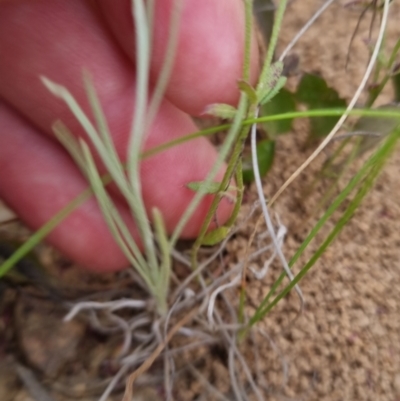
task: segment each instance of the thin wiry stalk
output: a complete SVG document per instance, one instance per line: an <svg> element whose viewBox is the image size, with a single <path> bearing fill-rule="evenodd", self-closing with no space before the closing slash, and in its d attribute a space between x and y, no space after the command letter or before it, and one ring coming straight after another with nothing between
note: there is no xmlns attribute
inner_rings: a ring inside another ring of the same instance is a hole
<svg viewBox="0 0 400 401"><path fill-rule="evenodd" d="M215 303L217 296L222 292L229 288L235 287L239 284L241 277L239 273L234 279L227 283L218 287L211 295L210 298L208 305L208 309L207 314L209 325L212 329L214 326L214 320L213 315Z"/></svg>
<svg viewBox="0 0 400 401"><path fill-rule="evenodd" d="M142 300L124 299L120 300L105 302L97 302L91 301L85 302L81 302L72 306L69 312L64 318L65 322L71 321L77 314L84 310L105 310L114 311L122 308L137 309L144 309L147 307L148 303Z"/></svg>
<svg viewBox="0 0 400 401"><path fill-rule="evenodd" d="M390 0L384 0L384 7L380 29L374 50L362 80L346 110L346 111L339 120L328 135L311 155L288 179L271 199L270 204L273 204L281 194L302 172L320 153L328 144L343 124L349 115L349 111L353 109L366 85L377 59L380 50L388 20L389 6Z"/></svg>
<svg viewBox="0 0 400 401"><path fill-rule="evenodd" d="M263 267L261 270L255 270L254 268L250 267L249 266L250 269L258 280L259 280L263 279L266 275L269 269L269 267L275 258L277 254L276 248L272 244L265 247L268 249L273 248L273 252L269 259L268 259L264 262ZM286 226L280 225L278 229L278 231L276 235L277 241L277 243L280 249L282 248L284 239L287 232Z"/></svg>
<svg viewBox="0 0 400 401"><path fill-rule="evenodd" d="M368 11L371 6L372 6L373 2L371 2L371 3L367 5L361 13L358 19L357 23L350 40L348 48L346 60L345 64L345 68L347 69L350 59L350 52L352 45L353 42L358 31L362 20L364 16Z"/></svg>
<svg viewBox="0 0 400 401"><path fill-rule="evenodd" d="M264 401L264 398L261 393L257 385L254 381L253 377L247 363L245 359L238 349L237 346L236 331L231 337L227 331L224 331L223 333L229 345L229 349L233 351L242 366L243 370L252 389L255 394L258 401ZM216 316L220 324L222 323L222 319L219 313L217 313ZM225 302L229 308L231 305L225 298ZM232 313L236 316L236 314L232 309ZM233 362L234 364L234 357Z"/></svg>
<svg viewBox="0 0 400 401"><path fill-rule="evenodd" d="M108 313L108 318L113 322L117 323L124 335L124 340L122 345L121 348L118 353L117 358L121 358L127 354L131 346L132 342L132 333L129 324L122 318L114 314L110 313Z"/></svg>
<svg viewBox="0 0 400 401"><path fill-rule="evenodd" d="M294 277L284 255L282 251L273 226L268 210L267 203L263 191L262 183L258 167L258 163L256 143L256 127L257 126L253 125L251 131L251 139L252 161L255 180L256 185L258 194L266 225L275 249L285 271L290 280L292 281ZM301 303L301 310L304 304L304 299L301 291L299 287L295 285L295 289L299 296Z"/></svg>
<svg viewBox="0 0 400 401"><path fill-rule="evenodd" d="M271 64L272 64L274 54L278 40L280 30L284 14L287 4L287 0L281 0L279 3L278 8L275 14L275 18L272 32L270 41L268 46L268 50L264 61L262 70L259 79L257 87L257 94L259 94L262 89L268 75L270 71Z"/></svg>
<svg viewBox="0 0 400 401"><path fill-rule="evenodd" d="M290 51L304 34L314 23L326 10L335 0L327 0L317 11L307 22L300 30L291 41L287 46L282 53L279 58L280 61L283 61L284 59Z"/></svg>

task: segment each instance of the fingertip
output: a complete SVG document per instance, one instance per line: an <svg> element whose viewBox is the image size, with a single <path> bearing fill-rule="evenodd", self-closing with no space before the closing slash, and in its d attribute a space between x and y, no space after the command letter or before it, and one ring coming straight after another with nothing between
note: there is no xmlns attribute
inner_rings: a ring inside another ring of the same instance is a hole
<svg viewBox="0 0 400 401"><path fill-rule="evenodd" d="M201 116L208 105L216 103L225 103L236 105L240 95L236 82L243 77L245 29L244 6L242 0L184 0L179 25L179 38L172 71L166 93L167 98L176 106L188 114ZM151 82L156 82L165 64L166 51L170 34L170 26L171 16L178 1L173 0L155 2L154 25L151 64ZM135 63L134 46L134 33L129 0L114 2L106 0L97 0L107 22L124 51ZM250 83L255 84L259 71L259 56L255 33L253 30L251 45L251 66Z"/></svg>
<svg viewBox="0 0 400 401"><path fill-rule="evenodd" d="M166 94L169 100L182 110L194 116L201 116L208 105L218 103L225 103L237 106L240 94L237 83L243 76L243 72L245 41L245 23L244 2L240 0L204 0L200 2L193 0L185 1L181 16L179 38L174 64ZM155 24L152 66L152 75L154 82L164 67L166 51L170 30L170 22L166 15L171 15L175 1L170 0L158 3L155 12ZM253 30L251 46L250 83L255 83L259 70L258 50L255 33Z"/></svg>

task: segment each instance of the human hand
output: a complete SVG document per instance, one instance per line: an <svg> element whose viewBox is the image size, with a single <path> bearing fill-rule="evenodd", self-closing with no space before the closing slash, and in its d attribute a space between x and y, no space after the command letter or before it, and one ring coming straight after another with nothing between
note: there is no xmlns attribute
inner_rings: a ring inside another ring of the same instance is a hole
<svg viewBox="0 0 400 401"><path fill-rule="evenodd" d="M50 126L57 120L62 120L74 135L85 137L85 133L65 104L51 95L39 80L40 74L68 88L87 115L91 114L82 83L82 68L90 72L108 122L118 154L125 161L134 104L135 81L134 60L134 41L129 0L0 0L0 197L33 229L38 228L89 186L71 159L54 137ZM242 0L185 0L180 26L178 47L173 70L164 100L146 138L145 150L197 130L189 115L200 115L207 105L214 103L236 104L239 96L236 82L241 76L244 42L244 13ZM194 194L185 186L189 181L203 181L216 159L218 153L206 139L202 138L169 149L141 163L142 192L148 210L156 206L163 214L168 231L171 232ZM119 270L128 264L109 232L93 197L73 212L49 235L48 240L70 258L82 265L97 271ZM160 0L155 2L155 13L151 67L151 81L155 82L162 67L167 40L173 0ZM183 236L188 238L196 236L212 200L212 196L206 196L183 231ZM128 207L118 196L114 196L118 209L132 231L136 232ZM218 208L217 219L221 225L229 216L233 206L224 199ZM258 62L257 47L254 39L252 45L252 81L256 78ZM216 179L223 177L223 169Z"/></svg>

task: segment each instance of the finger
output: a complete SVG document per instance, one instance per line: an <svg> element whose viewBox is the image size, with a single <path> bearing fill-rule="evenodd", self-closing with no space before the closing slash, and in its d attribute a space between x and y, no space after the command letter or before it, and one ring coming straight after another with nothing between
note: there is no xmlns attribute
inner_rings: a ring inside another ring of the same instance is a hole
<svg viewBox="0 0 400 401"><path fill-rule="evenodd" d="M215 103L227 103L235 105L239 97L237 82L242 76L245 32L244 13L244 2L240 0L183 0L183 9L180 20L179 39L174 65L166 95L177 107L193 115L199 115L203 113L207 105ZM130 0L111 1L107 0L98 0L99 5L115 36L122 47L132 60L135 60L134 51L134 40ZM157 80L165 61L165 56L170 29L170 19L173 8L178 0L155 1L155 10L151 67L151 74L153 82ZM255 83L258 72L258 50L255 36L253 31L251 47L251 82Z"/></svg>
<svg viewBox="0 0 400 401"><path fill-rule="evenodd" d="M83 66L91 72L110 127L118 154L125 161L131 121L135 86L130 63L119 51L89 4L83 1L41 0L34 1L22 0L0 5L0 76L0 94L43 132L51 133L51 125L54 120L61 118L75 135L84 136L83 130L64 104L49 94L38 79L38 75L45 75L67 87L89 115L89 109L81 82L81 74ZM141 175L144 200L148 208L158 207L167 219L167 229L171 232L180 216L195 194L187 189L186 184L191 181L204 179L216 159L216 152L206 140L198 140L174 148L147 161L143 166ZM161 143L196 130L192 120L167 102L163 102L146 141L146 147ZM206 197L183 232L183 236L196 236L212 198ZM233 208L226 200L220 206L217 217L221 225L226 220ZM224 173L221 169L218 178Z"/></svg>
<svg viewBox="0 0 400 401"><path fill-rule="evenodd" d="M0 197L9 204L12 208L31 228L35 229L43 225L70 202L87 188L87 184L77 168L59 145L38 133L35 129L8 107L0 103L0 118L1 124L0 147ZM108 271L117 270L127 266L128 262L115 242L106 225L93 196L74 211L51 232L46 239L66 255L80 264L96 271ZM128 210L117 202L117 208L129 226L134 237L138 240L138 235L134 228Z"/></svg>

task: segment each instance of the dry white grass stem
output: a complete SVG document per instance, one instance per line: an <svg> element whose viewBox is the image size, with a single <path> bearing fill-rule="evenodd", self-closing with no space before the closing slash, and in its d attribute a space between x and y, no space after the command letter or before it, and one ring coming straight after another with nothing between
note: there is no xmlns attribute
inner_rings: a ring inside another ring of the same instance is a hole
<svg viewBox="0 0 400 401"><path fill-rule="evenodd" d="M280 260L287 275L291 281L295 278L287 262L282 250L279 242L268 210L267 203L264 195L262 183L258 166L258 161L256 143L256 124L253 124L251 128L251 145L252 161L255 180L258 195L266 225L276 252ZM303 308L304 300L300 287L297 284L294 288L298 294L301 301L301 305ZM258 116L258 109L255 114L255 118L259 117Z"/></svg>
<svg viewBox="0 0 400 401"><path fill-rule="evenodd" d="M335 0L327 0L317 11L307 22L295 36L287 46L284 50L279 58L280 61L283 61L284 59L290 51L304 34L314 23L326 10Z"/></svg>

